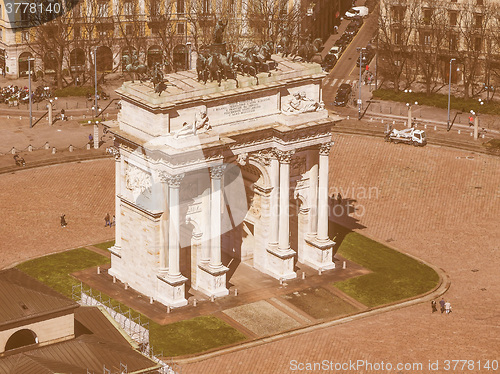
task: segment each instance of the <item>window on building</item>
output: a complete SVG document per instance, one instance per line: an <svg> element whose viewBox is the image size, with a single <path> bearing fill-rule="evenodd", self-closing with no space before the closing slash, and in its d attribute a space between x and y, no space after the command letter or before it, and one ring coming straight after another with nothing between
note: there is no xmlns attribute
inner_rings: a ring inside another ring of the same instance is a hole
<svg viewBox="0 0 500 374"><path fill-rule="evenodd" d="M450 26L456 26L457 24L458 16L457 12L453 11L450 11L449 14L449 18Z"/></svg>
<svg viewBox="0 0 500 374"><path fill-rule="evenodd" d="M392 8L393 18L394 22L401 22L404 20L405 12L405 7L401 6L393 6Z"/></svg>
<svg viewBox="0 0 500 374"><path fill-rule="evenodd" d="M423 22L425 25L429 25L431 24L432 14L433 13L432 9L428 8L423 10Z"/></svg>
<svg viewBox="0 0 500 374"><path fill-rule="evenodd" d="M184 0L177 0L177 13L184 13L185 11L185 5Z"/></svg>
<svg viewBox="0 0 500 374"><path fill-rule="evenodd" d="M202 0L202 13L210 13L210 0Z"/></svg>
<svg viewBox="0 0 500 374"><path fill-rule="evenodd" d="M483 0L477 0L477 5L481 6L484 5L483 2Z"/></svg>
<svg viewBox="0 0 500 374"><path fill-rule="evenodd" d="M429 31L425 31L420 33L420 43L423 45L430 45L431 43L431 34Z"/></svg>
<svg viewBox="0 0 500 374"><path fill-rule="evenodd" d="M3 41L3 28L0 28L0 41Z"/></svg>
<svg viewBox="0 0 500 374"><path fill-rule="evenodd" d="M456 3L458 1L456 0L451 0L452 3Z"/></svg>
<svg viewBox="0 0 500 374"><path fill-rule="evenodd" d="M185 32L185 24L181 22L182 23L177 23L177 34L184 34Z"/></svg>
<svg viewBox="0 0 500 374"><path fill-rule="evenodd" d="M150 12L151 16L156 16L160 15L160 2L157 0L152 0L150 4Z"/></svg>
<svg viewBox="0 0 500 374"><path fill-rule="evenodd" d="M30 40L30 34L29 30L23 30L21 36L22 41L25 42L29 42Z"/></svg>
<svg viewBox="0 0 500 374"><path fill-rule="evenodd" d="M128 35L129 36L134 34L134 28L132 24L127 24L125 28L126 35Z"/></svg>
<svg viewBox="0 0 500 374"><path fill-rule="evenodd" d="M449 47L450 51L456 51L458 48L458 36L455 34L451 34L449 40Z"/></svg>
<svg viewBox="0 0 500 374"><path fill-rule="evenodd" d="M232 15L233 14L236 12L236 7L235 0L228 0L229 2L229 11Z"/></svg>
<svg viewBox="0 0 500 374"><path fill-rule="evenodd" d="M134 5L133 1L125 1L123 4L123 14L126 16L132 16L134 13Z"/></svg>
<svg viewBox="0 0 500 374"><path fill-rule="evenodd" d="M482 38L480 37L475 37L474 42L474 50L477 51L481 51L482 49Z"/></svg>
<svg viewBox="0 0 500 374"><path fill-rule="evenodd" d="M109 13L108 1L100 1L98 4L98 17L100 18L104 17L108 17Z"/></svg>
<svg viewBox="0 0 500 374"><path fill-rule="evenodd" d="M475 27L477 28L481 28L483 23L483 16L480 14L476 14L475 17Z"/></svg>
<svg viewBox="0 0 500 374"><path fill-rule="evenodd" d="M76 3L78 4L75 4L72 10L74 19L77 19L81 17L81 12L80 3Z"/></svg>
<svg viewBox="0 0 500 374"><path fill-rule="evenodd" d="M402 31L398 29L396 29L393 34L394 36L394 44L397 45L401 45L402 43Z"/></svg>
<svg viewBox="0 0 500 374"><path fill-rule="evenodd" d="M81 37L81 27L79 25L75 25L73 31L74 35L74 39L80 39Z"/></svg>

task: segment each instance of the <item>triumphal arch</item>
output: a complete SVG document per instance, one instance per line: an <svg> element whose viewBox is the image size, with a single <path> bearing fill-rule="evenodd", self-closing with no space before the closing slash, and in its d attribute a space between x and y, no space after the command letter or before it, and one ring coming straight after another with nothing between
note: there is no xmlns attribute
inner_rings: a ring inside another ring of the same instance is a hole
<svg viewBox="0 0 500 374"><path fill-rule="evenodd" d="M331 126L341 118L329 116L322 102L322 81L324 74L318 64L296 62L274 56L278 68L270 74L260 74L258 84L255 77L238 77L238 86L234 80L202 84L198 81L194 70L169 74L165 91L159 94L148 84L127 82L117 91L121 98L121 110L116 121L107 124L115 139L114 150L116 164L116 244L111 249L111 266L109 273L138 291L166 305L174 307L186 305L187 286L211 296L220 297L228 294L225 259L237 259L277 279L291 279L297 277L294 268L297 261L317 269L333 269L333 242L328 236L328 197L329 153L332 146Z"/></svg>

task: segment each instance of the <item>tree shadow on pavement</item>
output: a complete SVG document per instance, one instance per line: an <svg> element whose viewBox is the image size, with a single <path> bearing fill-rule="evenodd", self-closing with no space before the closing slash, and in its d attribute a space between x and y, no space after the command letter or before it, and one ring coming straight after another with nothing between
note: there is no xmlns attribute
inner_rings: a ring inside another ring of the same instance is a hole
<svg viewBox="0 0 500 374"><path fill-rule="evenodd" d="M353 199L342 199L338 200L331 198L329 200L329 237L335 241L334 254L337 252L347 234L356 229L363 229L367 227L360 224L358 218L356 218L358 212L354 204L357 200Z"/></svg>

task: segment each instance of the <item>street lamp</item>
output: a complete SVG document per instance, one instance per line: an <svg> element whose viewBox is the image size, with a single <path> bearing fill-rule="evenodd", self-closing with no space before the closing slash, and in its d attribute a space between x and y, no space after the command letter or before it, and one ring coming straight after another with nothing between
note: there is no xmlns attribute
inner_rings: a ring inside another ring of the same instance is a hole
<svg viewBox="0 0 500 374"><path fill-rule="evenodd" d="M447 124L448 129L450 126L450 107L451 89L451 76L452 62L457 60L455 58L451 58L453 59L450 59L449 68L449 83L448 102L448 109Z"/></svg>
<svg viewBox="0 0 500 374"><path fill-rule="evenodd" d="M32 122L32 99L31 80L31 61L34 61L34 58L28 58L28 65L29 85L29 126L31 129L33 125Z"/></svg>
<svg viewBox="0 0 500 374"><path fill-rule="evenodd" d="M412 104L408 103L406 103L406 105L408 108L408 127L411 128L412 126ZM414 105L418 105L418 102L416 101L415 100ZM411 93L411 90L410 91Z"/></svg>
<svg viewBox="0 0 500 374"><path fill-rule="evenodd" d="M362 119L361 118L361 107L362 103L361 96L361 91L362 71L362 56L364 51L366 51L366 48L358 48L356 49L360 52L359 61L359 68L360 66L359 73L359 79L358 84L359 88L358 93L358 120Z"/></svg>
<svg viewBox="0 0 500 374"><path fill-rule="evenodd" d="M95 81L95 106L94 117L96 117L99 115L98 114L97 110L98 106L97 96L98 98L97 90L98 92L97 83L97 63L96 65L97 57L97 47L95 47L93 52L90 53L93 55L94 63L94 71L95 75L94 79Z"/></svg>

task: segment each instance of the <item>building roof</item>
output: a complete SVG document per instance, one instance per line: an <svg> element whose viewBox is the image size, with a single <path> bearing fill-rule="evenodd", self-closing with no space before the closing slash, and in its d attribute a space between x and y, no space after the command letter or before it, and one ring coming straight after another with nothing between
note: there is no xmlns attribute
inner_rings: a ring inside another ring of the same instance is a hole
<svg viewBox="0 0 500 374"><path fill-rule="evenodd" d="M77 338L70 340L23 351L0 358L0 374L11 374L15 373L30 374L60 374L64 373L79 374L87 374L87 370L92 373L102 373L104 367L112 372L120 372L120 364L127 365L127 373L147 373L159 368L158 364L131 347L127 339L121 334L97 307L81 307L75 315L75 325L80 325L77 332Z"/></svg>
<svg viewBox="0 0 500 374"><path fill-rule="evenodd" d="M11 328L12 324L38 317L49 315L66 310L70 311L77 308L79 304L69 299L17 269L16 268L0 271L0 330Z"/></svg>

